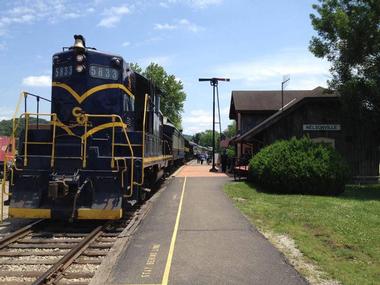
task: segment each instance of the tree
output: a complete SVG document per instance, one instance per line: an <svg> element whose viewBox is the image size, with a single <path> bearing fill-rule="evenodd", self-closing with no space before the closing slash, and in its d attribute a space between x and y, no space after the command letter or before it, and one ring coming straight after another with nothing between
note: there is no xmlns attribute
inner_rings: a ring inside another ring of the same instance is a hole
<svg viewBox="0 0 380 285"><path fill-rule="evenodd" d="M183 85L181 81L177 80L175 76L167 74L163 67L155 63L152 63L143 71L141 67L135 63L129 64L133 70L143 75L147 78L153 81L153 82L158 88L162 90L163 94L161 98L161 110L164 116L168 117L171 122L178 128L181 129L181 114L183 111L184 102L186 98L186 94L183 90Z"/></svg>
<svg viewBox="0 0 380 285"><path fill-rule="evenodd" d="M212 142L213 144L212 137L213 131L211 130L205 130L205 131L197 133L195 133L192 137L192 141L202 146L208 147L212 147ZM215 150L218 151L220 150L220 144L219 146L220 139L224 139L222 137L231 138L236 135L236 124L234 120L230 125L228 125L221 135L220 135L218 131L215 132Z"/></svg>
<svg viewBox="0 0 380 285"><path fill-rule="evenodd" d="M0 136L11 136L13 133L13 120L11 119L7 119L9 120L1 120L0 123ZM18 119L19 121L18 117L16 120L16 124L17 130L16 137L19 133L19 132L23 130L25 125L24 122L25 122L23 118L19 122L20 124L18 125ZM34 125L37 123L37 119L34 117L30 117L29 120L29 125ZM50 123L46 120L41 118L39 118L38 121L41 124L45 124Z"/></svg>
<svg viewBox="0 0 380 285"><path fill-rule="evenodd" d="M201 133L196 133L195 135L194 133L192 140L197 144L201 143L200 142L200 139Z"/></svg>
<svg viewBox="0 0 380 285"><path fill-rule="evenodd" d="M183 90L183 85L181 81L177 81L174 75L170 75L165 79L163 89L165 94L161 101L161 109L163 113L167 115L177 128L181 128L181 119L182 121L181 113L183 112L184 102L186 98L186 94Z"/></svg>
<svg viewBox="0 0 380 285"><path fill-rule="evenodd" d="M330 88L335 89L341 96L344 116L350 127L361 133L366 125L365 130L380 134L380 0L319 0L319 4L312 5L317 13L310 15L312 24L318 35L313 37L310 43L309 49L315 56L326 59L331 62L332 79L328 82ZM376 138L380 140L379 134Z"/></svg>
<svg viewBox="0 0 380 285"><path fill-rule="evenodd" d="M223 131L223 135L227 138L231 138L236 135L236 123L234 120L232 123L228 125L226 129Z"/></svg>
<svg viewBox="0 0 380 285"><path fill-rule="evenodd" d="M135 72L140 73L140 75L143 71L141 67L136 63L129 63L130 68Z"/></svg>
<svg viewBox="0 0 380 285"><path fill-rule="evenodd" d="M0 135L3 136L10 136L12 135L13 125L12 120L1 120L0 123Z"/></svg>
<svg viewBox="0 0 380 285"><path fill-rule="evenodd" d="M205 147L212 147L213 143L213 139L212 141L213 135L213 131L211 130L206 130L206 131L198 133L197 132L194 136L193 134L193 141L198 144ZM220 137L219 132L215 132L215 150L218 151L219 149L219 142L218 144Z"/></svg>
<svg viewBox="0 0 380 285"><path fill-rule="evenodd" d="M200 145L207 147L212 147L213 143L213 139L212 141L213 135L213 131L211 130L207 130L203 132L201 132L200 137L200 142L199 140ZM215 132L215 136L217 137L217 132ZM218 141L216 137L215 139L216 143Z"/></svg>

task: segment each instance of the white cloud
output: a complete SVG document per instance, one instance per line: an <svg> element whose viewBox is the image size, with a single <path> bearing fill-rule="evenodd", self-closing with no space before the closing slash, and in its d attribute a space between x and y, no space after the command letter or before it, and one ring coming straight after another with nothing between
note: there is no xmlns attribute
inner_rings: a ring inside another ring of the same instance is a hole
<svg viewBox="0 0 380 285"><path fill-rule="evenodd" d="M327 76L309 76L309 78L303 78L302 76L298 76L294 78L293 77L293 81L286 89L306 90L310 90L315 88L318 86L325 87L326 89L327 85Z"/></svg>
<svg viewBox="0 0 380 285"><path fill-rule="evenodd" d="M123 42L122 45L123 47L127 47L131 45L131 43L127 41L125 42Z"/></svg>
<svg viewBox="0 0 380 285"><path fill-rule="evenodd" d="M164 2L160 2L159 4L160 6L165 8L169 8L169 4Z"/></svg>
<svg viewBox="0 0 380 285"><path fill-rule="evenodd" d="M223 0L165 0L167 1L162 1L158 4L162 7L167 8L174 4L182 4L187 5L194 8L200 9L204 9L210 6L214 6L219 5L223 3Z"/></svg>
<svg viewBox="0 0 380 285"><path fill-rule="evenodd" d="M98 24L98 26L103 27L110 28L115 27L118 22L120 22L121 18L118 16L108 16L110 17L103 18Z"/></svg>
<svg viewBox="0 0 380 285"><path fill-rule="evenodd" d="M204 30L204 28L199 26L195 24L190 22L189 20L185 19L181 19L180 21L179 19L179 24L186 29L192 32L196 33L202 30Z"/></svg>
<svg viewBox="0 0 380 285"><path fill-rule="evenodd" d="M203 8L207 8L209 6L214 5L218 5L222 3L224 1L222 0L191 0L189 1L192 6L203 9Z"/></svg>
<svg viewBox="0 0 380 285"><path fill-rule="evenodd" d="M22 83L22 84L26 86L37 87L50 87L51 85L51 77L49 76L44 75L40 76L29 76L25 78L23 78Z"/></svg>
<svg viewBox="0 0 380 285"><path fill-rule="evenodd" d="M176 20L173 24L165 23L162 24L158 23L155 24L154 27L155 30L174 30L181 29L190 31L196 33L200 31L204 30L204 28L191 22L187 19L179 19L181 20Z"/></svg>
<svg viewBox="0 0 380 285"><path fill-rule="evenodd" d="M163 40L163 38L162 37L154 36L155 37L151 37L139 42L134 42L134 46L138 47L140 46L149 45Z"/></svg>
<svg viewBox="0 0 380 285"><path fill-rule="evenodd" d="M158 64L162 66L166 66L167 65L171 62L172 58L169 56L158 56L154 57L150 57L144 58L138 61L139 62L144 66L148 66L150 63L154 63Z"/></svg>
<svg viewBox="0 0 380 285"><path fill-rule="evenodd" d="M195 133L204 131L208 129L212 129L212 124L213 120L212 115L212 109L208 110L200 109L196 110L192 110L191 109L190 114L184 116L183 119L184 129L186 134L193 134ZM224 118L228 115L229 109L229 105L228 107L222 108L220 114L222 118ZM218 120L218 115L216 110L216 120ZM222 119L222 131L223 129L223 125L226 125L224 124ZM217 124L216 126L217 130L219 127Z"/></svg>
<svg viewBox="0 0 380 285"><path fill-rule="evenodd" d="M17 6L9 10L9 14L14 15L18 15L32 13L35 11L32 8L23 6Z"/></svg>
<svg viewBox="0 0 380 285"><path fill-rule="evenodd" d="M13 1L9 1L9 9L3 9L0 13L0 35L6 34L13 25L30 24L40 21L43 21L52 24L64 20L76 18L84 16L89 12L87 8L88 4L80 1L76 2L70 2L62 0L50 0L24 1L17 0Z"/></svg>
<svg viewBox="0 0 380 285"><path fill-rule="evenodd" d="M125 5L121 5L123 6L113 7L112 7L105 13L110 14L121 15L128 14L130 13L130 9Z"/></svg>
<svg viewBox="0 0 380 285"><path fill-rule="evenodd" d="M172 30L177 29L177 26L175 25L171 25L167 23L163 24L155 24L154 27L155 30Z"/></svg>
<svg viewBox="0 0 380 285"><path fill-rule="evenodd" d="M208 111L207 111L200 109L198 110L194 110L190 111L190 115L184 117L183 120L184 123L196 124L199 126L203 126L201 127L212 125L212 110Z"/></svg>
<svg viewBox="0 0 380 285"><path fill-rule="evenodd" d="M12 107L7 107L1 106L0 109L0 120L4 120L11 119L13 117L14 111Z"/></svg>
<svg viewBox="0 0 380 285"><path fill-rule="evenodd" d="M65 18L70 19L79 18L81 15L79 13L69 12L71 13L67 13L62 16Z"/></svg>
<svg viewBox="0 0 380 285"><path fill-rule="evenodd" d="M326 85L326 81L329 77L329 63L325 61L313 57L310 53L305 50L295 49L289 49L278 53L251 59L243 62L226 63L222 66L215 68L215 72L224 76L229 77L233 80L240 80L251 86L260 86L266 88L277 88L281 81L283 75L290 74L290 78L289 89L305 89L313 88L319 85Z"/></svg>
<svg viewBox="0 0 380 285"><path fill-rule="evenodd" d="M104 17L98 24L98 26L108 28L116 27L114 26L121 21L123 15L130 14L131 12L129 8L125 5L120 5L122 6L115 6L105 10L103 13Z"/></svg>

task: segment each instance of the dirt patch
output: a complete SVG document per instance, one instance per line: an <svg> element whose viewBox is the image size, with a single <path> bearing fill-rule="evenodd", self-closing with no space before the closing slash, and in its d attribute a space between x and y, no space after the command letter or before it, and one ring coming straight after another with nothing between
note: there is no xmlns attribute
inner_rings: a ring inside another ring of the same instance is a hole
<svg viewBox="0 0 380 285"><path fill-rule="evenodd" d="M291 265L305 277L310 284L315 285L339 285L343 284L336 280L328 279L325 273L317 267L317 266L306 259L301 252L297 247L294 240L288 236L260 230L263 235L278 249L285 255Z"/></svg>
<svg viewBox="0 0 380 285"><path fill-rule="evenodd" d="M247 200L243 198L238 197L233 199L238 202L242 202L242 203L247 201Z"/></svg>

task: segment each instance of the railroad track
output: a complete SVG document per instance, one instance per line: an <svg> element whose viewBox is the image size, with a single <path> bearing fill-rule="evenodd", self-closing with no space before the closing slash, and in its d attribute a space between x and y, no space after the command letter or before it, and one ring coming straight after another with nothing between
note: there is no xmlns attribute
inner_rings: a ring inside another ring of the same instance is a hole
<svg viewBox="0 0 380 285"><path fill-rule="evenodd" d="M100 264L120 235L128 235L134 231L140 222L150 209L150 204L146 203L134 212L129 213L125 219L113 222L94 223L84 222L68 223L45 220L36 221L0 239L0 284L14 285L25 284L56 284L79 285L88 284Z"/></svg>

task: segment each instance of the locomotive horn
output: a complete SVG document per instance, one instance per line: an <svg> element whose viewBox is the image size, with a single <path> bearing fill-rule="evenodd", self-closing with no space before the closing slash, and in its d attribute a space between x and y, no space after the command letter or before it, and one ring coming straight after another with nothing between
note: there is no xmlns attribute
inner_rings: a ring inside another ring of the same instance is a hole
<svg viewBox="0 0 380 285"><path fill-rule="evenodd" d="M73 48L79 51L84 51L86 46L85 44L85 40L83 36L81 35L74 35L75 42Z"/></svg>

